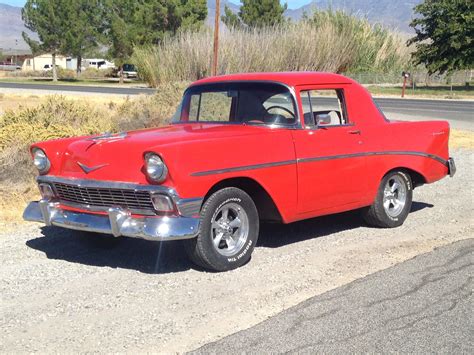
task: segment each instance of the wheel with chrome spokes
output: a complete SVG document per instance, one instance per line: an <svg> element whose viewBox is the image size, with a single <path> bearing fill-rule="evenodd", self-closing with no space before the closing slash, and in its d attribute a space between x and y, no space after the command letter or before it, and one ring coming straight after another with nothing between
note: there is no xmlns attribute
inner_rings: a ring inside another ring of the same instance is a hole
<svg viewBox="0 0 474 355"><path fill-rule="evenodd" d="M244 246L247 241L249 230L249 220L246 212L238 203L230 202L225 204L216 211L213 217L212 226L212 231L213 245L217 252L225 256L232 256Z"/></svg>
<svg viewBox="0 0 474 355"><path fill-rule="evenodd" d="M259 219L256 207L250 196L243 190L233 187L229 187L216 191L205 201L201 211L201 219L200 230L197 238L185 241L186 250L192 261L205 268L216 271L227 271L244 265L249 259L258 239L259 225Z"/></svg>
<svg viewBox="0 0 474 355"><path fill-rule="evenodd" d="M406 219L411 208L413 191L412 190L412 182L409 174L401 170L398 170L387 173L382 180L376 197L374 203L363 211L364 218L368 224L379 227L386 228L392 228L402 225Z"/></svg>

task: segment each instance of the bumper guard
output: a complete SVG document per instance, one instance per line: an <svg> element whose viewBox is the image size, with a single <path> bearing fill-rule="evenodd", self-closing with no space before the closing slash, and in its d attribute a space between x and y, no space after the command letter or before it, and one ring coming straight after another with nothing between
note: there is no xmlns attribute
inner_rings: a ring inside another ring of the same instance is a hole
<svg viewBox="0 0 474 355"><path fill-rule="evenodd" d="M449 173L450 177L453 177L455 175L456 171L456 167L454 159L451 157L450 157L447 162L448 171L448 175Z"/></svg>

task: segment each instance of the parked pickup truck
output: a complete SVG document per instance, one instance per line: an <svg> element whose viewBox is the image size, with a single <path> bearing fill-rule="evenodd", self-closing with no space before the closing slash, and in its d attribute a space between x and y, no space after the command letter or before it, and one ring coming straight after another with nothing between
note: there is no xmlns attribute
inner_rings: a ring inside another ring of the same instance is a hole
<svg viewBox="0 0 474 355"><path fill-rule="evenodd" d="M374 103L369 93L355 81L340 75L312 72L227 75L199 80L188 87L173 120L168 126L131 132L55 140L33 144L31 151L39 175L37 179L43 199L29 204L24 213L24 219L65 228L159 241L184 239L185 251L195 263L207 269L225 271L244 265L249 260L258 238L260 220L286 223L360 208L367 223L375 227L392 228L403 224L411 208L413 189L455 173L455 164L448 151L449 125L445 121L401 122L388 120Z"/></svg>

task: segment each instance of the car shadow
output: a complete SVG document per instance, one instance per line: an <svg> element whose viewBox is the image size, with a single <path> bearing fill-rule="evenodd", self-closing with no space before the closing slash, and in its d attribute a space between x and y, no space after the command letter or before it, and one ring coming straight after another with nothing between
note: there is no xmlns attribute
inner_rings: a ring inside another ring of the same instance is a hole
<svg viewBox="0 0 474 355"><path fill-rule="evenodd" d="M34 239L29 240L25 243L30 248L44 252L48 259L55 259L92 266L129 269L151 274L161 274L185 271L191 268L199 269L189 261L180 242L156 242L130 238L115 238L111 236L64 229L64 228L52 227L41 227L42 236Z"/></svg>
<svg viewBox="0 0 474 355"><path fill-rule="evenodd" d="M26 245L31 248L45 253L48 259L60 260L92 266L128 269L150 274L162 274L186 271L190 269L203 270L190 262L185 253L181 242L155 242L130 238L114 238L110 236L76 231L55 227L41 227L42 236L27 241ZM262 223L257 247L274 248L311 239L318 238L342 231L350 230L367 226L362 218L359 210L357 210L310 219L285 225L281 224ZM433 207L433 205L421 202L413 202L411 212Z"/></svg>
<svg viewBox="0 0 474 355"><path fill-rule="evenodd" d="M411 208L411 213L419 211L426 208L433 208L434 206L434 205L429 203L419 202L413 201Z"/></svg>

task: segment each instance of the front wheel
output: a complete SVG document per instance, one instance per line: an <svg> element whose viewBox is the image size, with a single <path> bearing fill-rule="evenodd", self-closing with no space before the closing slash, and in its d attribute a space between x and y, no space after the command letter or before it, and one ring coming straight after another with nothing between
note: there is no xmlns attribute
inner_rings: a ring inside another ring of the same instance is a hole
<svg viewBox="0 0 474 355"><path fill-rule="evenodd" d="M363 217L369 225L385 228L393 228L402 225L407 217L411 209L413 191L411 177L403 171L398 170L390 172L382 179L375 201L371 206L364 210Z"/></svg>
<svg viewBox="0 0 474 355"><path fill-rule="evenodd" d="M207 269L215 271L225 271L237 268L245 264L250 258L258 238L259 228L259 219L256 207L250 196L242 190L232 187L219 190L211 195L205 202L201 210L201 221L199 234L195 239L185 240L185 250L193 262Z"/></svg>

